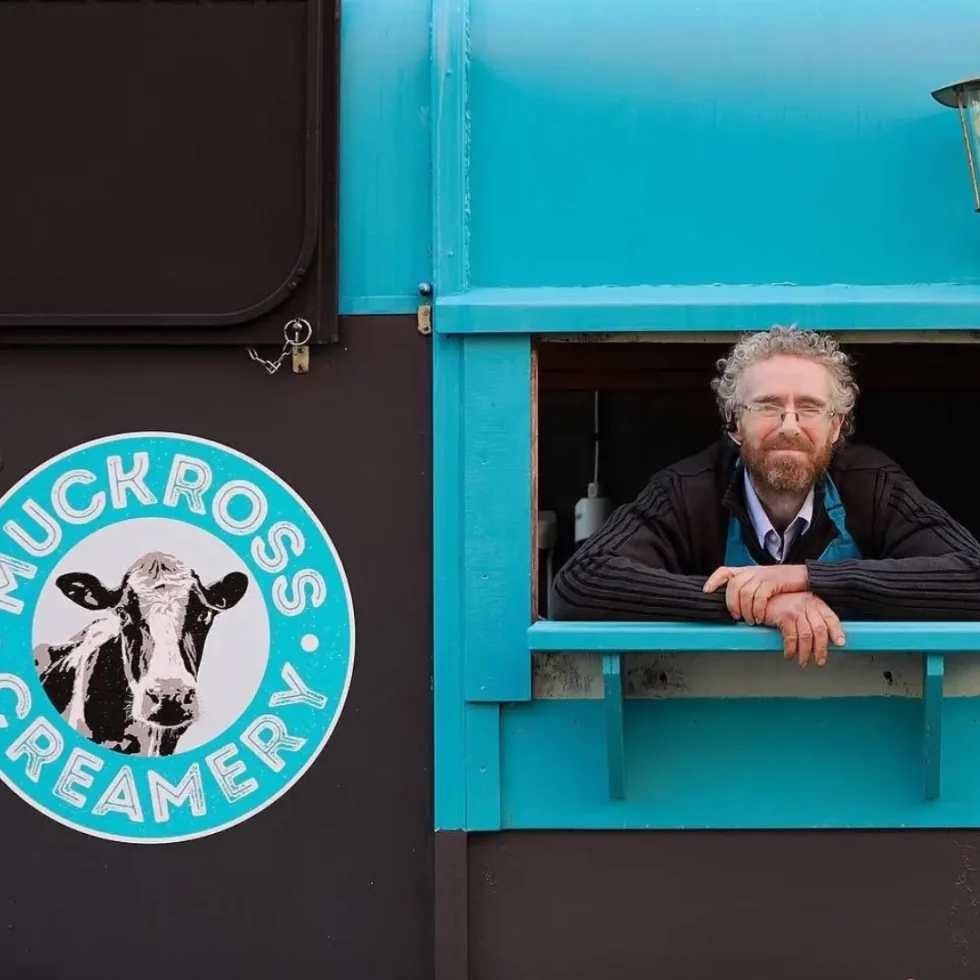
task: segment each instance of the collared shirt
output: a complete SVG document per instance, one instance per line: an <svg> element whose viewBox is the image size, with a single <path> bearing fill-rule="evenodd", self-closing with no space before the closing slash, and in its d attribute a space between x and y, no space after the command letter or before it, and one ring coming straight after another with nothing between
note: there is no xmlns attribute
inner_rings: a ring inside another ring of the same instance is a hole
<svg viewBox="0 0 980 980"><path fill-rule="evenodd" d="M779 534L773 526L760 501L746 471L744 471L745 496L748 512L757 536L760 546L779 562L783 561L797 535L802 534L808 529L813 518L814 490L811 489L796 517L790 523L783 535Z"/></svg>

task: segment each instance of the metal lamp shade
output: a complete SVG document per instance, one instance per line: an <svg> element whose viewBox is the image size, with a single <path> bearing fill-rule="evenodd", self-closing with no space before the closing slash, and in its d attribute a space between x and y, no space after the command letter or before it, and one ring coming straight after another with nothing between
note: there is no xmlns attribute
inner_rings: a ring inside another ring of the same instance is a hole
<svg viewBox="0 0 980 980"><path fill-rule="evenodd" d="M958 109L961 121L974 197L975 209L980 213L980 178L977 173L980 166L980 77L957 83L938 90L932 93L934 98L943 105Z"/></svg>

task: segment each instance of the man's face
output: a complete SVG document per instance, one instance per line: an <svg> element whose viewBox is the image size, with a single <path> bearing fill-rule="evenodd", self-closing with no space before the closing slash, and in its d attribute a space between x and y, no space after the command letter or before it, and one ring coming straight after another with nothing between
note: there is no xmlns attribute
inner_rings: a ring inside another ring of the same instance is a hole
<svg viewBox="0 0 980 980"><path fill-rule="evenodd" d="M743 377L743 401L737 413L738 428L735 435L742 445L741 457L756 486L776 492L806 493L828 466L842 425L842 418L833 414L831 375L827 368L806 358L778 355L748 367Z"/></svg>

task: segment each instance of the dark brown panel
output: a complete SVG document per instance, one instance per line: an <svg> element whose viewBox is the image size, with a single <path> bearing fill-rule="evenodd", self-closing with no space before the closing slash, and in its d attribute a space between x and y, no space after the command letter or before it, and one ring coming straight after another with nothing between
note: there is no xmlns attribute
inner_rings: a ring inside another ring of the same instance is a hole
<svg viewBox="0 0 980 980"><path fill-rule="evenodd" d="M434 879L435 962L434 980L466 980L469 974L467 904L468 888L467 867L467 834L462 831L442 831L434 835L435 874Z"/></svg>
<svg viewBox="0 0 980 980"><path fill-rule="evenodd" d="M756 980L952 980L980 975L980 834L973 832L912 832L884 833L513 833L470 837L470 936L473 980L615 980L752 978Z"/></svg>
<svg viewBox="0 0 980 980"><path fill-rule="evenodd" d="M0 388L8 405L22 408L0 433L0 490L50 456L88 439L130 430L175 430L224 442L267 465L303 496L327 528L345 565L353 596L357 637L352 687L336 731L313 766L280 800L237 827L197 841L151 846L118 844L89 837L51 821L0 785L0 862L4 899L0 907L0 976L14 980L85 980L132 976L144 980L262 980L323 976L341 980L426 980L432 976L431 629L431 347L409 316L344 320L341 346L312 351L309 375L293 375L287 366L271 378L239 348L8 348L0 360Z"/></svg>
<svg viewBox="0 0 980 980"><path fill-rule="evenodd" d="M0 227L0 329L30 334L55 328L133 330L211 329L213 340L225 340L219 328L253 326L249 337L276 341L289 314L305 316L317 331L313 343L335 334L334 303L337 31L336 0L222 3L100 0L86 3L27 2L0 4L0 109L7 151L0 156L0 186L5 188ZM266 318L289 299L292 307Z"/></svg>

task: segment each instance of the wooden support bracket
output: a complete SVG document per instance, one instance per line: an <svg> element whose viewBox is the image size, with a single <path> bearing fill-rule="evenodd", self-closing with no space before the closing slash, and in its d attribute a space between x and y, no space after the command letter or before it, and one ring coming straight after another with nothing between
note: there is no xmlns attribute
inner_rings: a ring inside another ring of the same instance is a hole
<svg viewBox="0 0 980 980"><path fill-rule="evenodd" d="M608 653L603 655L603 675L607 744L609 784L609 792L611 799L625 799L624 699L622 668L622 653Z"/></svg>
<svg viewBox="0 0 980 980"><path fill-rule="evenodd" d="M923 658L923 750L925 796L926 800L935 800L940 796L941 765L944 664L944 655L940 653L924 653Z"/></svg>

